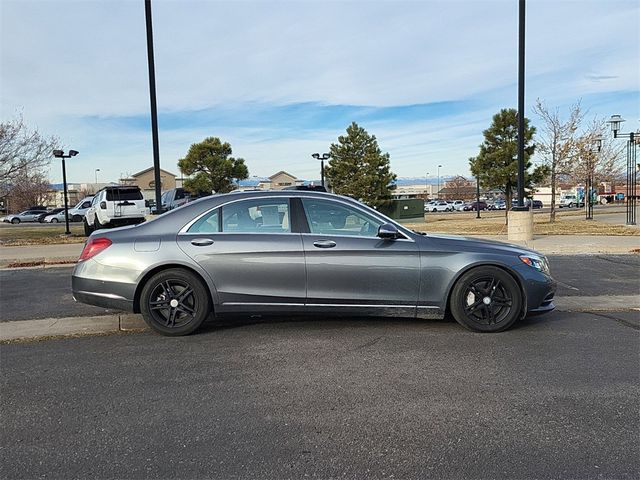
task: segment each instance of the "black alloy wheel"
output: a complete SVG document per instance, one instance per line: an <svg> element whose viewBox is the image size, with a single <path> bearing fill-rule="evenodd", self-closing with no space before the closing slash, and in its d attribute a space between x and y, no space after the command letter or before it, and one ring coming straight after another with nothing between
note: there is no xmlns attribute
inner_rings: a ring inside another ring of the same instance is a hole
<svg viewBox="0 0 640 480"><path fill-rule="evenodd" d="M141 292L140 303L141 312L146 323L154 330L162 335L173 336L188 335L196 330L210 314L211 310L210 301L207 289L196 275L186 270L180 269L167 269L153 276L145 285Z"/></svg>
<svg viewBox="0 0 640 480"><path fill-rule="evenodd" d="M523 303L522 293L514 278L508 272L496 267L487 266L475 268L464 274L455 285L451 297L451 311L456 321L467 328L480 332L498 332L508 329L519 317Z"/></svg>

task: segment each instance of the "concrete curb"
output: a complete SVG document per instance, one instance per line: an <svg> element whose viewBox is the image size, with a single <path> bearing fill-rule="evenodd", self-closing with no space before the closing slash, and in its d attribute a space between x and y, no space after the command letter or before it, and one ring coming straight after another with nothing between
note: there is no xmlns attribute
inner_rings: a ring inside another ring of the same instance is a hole
<svg viewBox="0 0 640 480"><path fill-rule="evenodd" d="M138 331L148 331L148 327L140 314L123 313L111 315L84 317L72 317L0 322L0 342L6 342L22 340L35 340L45 338ZM618 296L597 296L593 297L577 296L558 297L555 302L557 311L570 312L614 312L637 311L640 316L640 295L622 295Z"/></svg>
<svg viewBox="0 0 640 480"><path fill-rule="evenodd" d="M4 322L0 323L0 342L4 342L16 340L31 340L40 338L112 333L144 330L148 328L141 315L124 313L111 315L83 317L68 317Z"/></svg>

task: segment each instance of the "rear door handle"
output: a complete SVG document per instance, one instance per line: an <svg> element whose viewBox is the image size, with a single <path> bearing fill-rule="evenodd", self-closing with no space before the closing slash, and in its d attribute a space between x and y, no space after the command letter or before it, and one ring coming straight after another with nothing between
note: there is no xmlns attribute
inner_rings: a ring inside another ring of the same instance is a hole
<svg viewBox="0 0 640 480"><path fill-rule="evenodd" d="M199 238L191 241L191 244L195 246L208 246L213 244L215 242L211 239L207 238Z"/></svg>
<svg viewBox="0 0 640 480"><path fill-rule="evenodd" d="M336 242L329 240L319 240L314 242L314 246L318 248L332 248L336 246Z"/></svg>

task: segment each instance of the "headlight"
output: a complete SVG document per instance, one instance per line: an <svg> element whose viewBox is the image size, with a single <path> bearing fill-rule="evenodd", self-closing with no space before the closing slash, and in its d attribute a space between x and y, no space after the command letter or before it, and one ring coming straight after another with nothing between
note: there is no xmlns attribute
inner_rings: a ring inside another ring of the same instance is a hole
<svg viewBox="0 0 640 480"><path fill-rule="evenodd" d="M528 254L529 255L523 255L519 256L520 260L524 263L548 275L550 274L549 267L546 257Z"/></svg>

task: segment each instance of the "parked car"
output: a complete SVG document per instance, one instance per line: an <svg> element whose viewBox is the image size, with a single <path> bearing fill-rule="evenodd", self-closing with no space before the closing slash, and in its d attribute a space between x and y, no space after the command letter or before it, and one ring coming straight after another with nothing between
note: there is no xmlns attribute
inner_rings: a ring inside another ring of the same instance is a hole
<svg viewBox="0 0 640 480"><path fill-rule="evenodd" d="M480 210L486 210L488 206L486 202L484 201L479 201L481 202L474 201L476 202L467 203L463 208L464 211L474 211L479 209Z"/></svg>
<svg viewBox="0 0 640 480"><path fill-rule="evenodd" d="M453 209L454 210L459 211L463 209L465 202L462 200L456 200L449 202Z"/></svg>
<svg viewBox="0 0 640 480"><path fill-rule="evenodd" d="M138 224L145 221L145 217L149 214L149 210L146 205L142 192L138 186L107 186L96 193L91 203L90 207L85 214L84 225L85 234L88 236L92 231L104 228Z"/></svg>
<svg viewBox="0 0 640 480"><path fill-rule="evenodd" d="M577 195L562 195L559 204L559 208L568 207L568 208L579 207L584 207L584 199L578 200Z"/></svg>
<svg viewBox="0 0 640 480"><path fill-rule="evenodd" d="M168 190L162 194L161 201L163 210L165 211L174 209L186 204L199 198L203 198L212 194L208 192L200 192L196 194L191 193L180 187Z"/></svg>
<svg viewBox="0 0 640 480"><path fill-rule="evenodd" d="M50 215L54 215L60 212L64 212L64 208L53 208L55 209L48 210L40 215L39 216L37 220L39 223L43 223L46 217Z"/></svg>
<svg viewBox="0 0 640 480"><path fill-rule="evenodd" d="M434 206L437 205L438 201L434 200L432 200L428 202L425 202L425 206L424 210L427 212L431 211Z"/></svg>
<svg viewBox="0 0 640 480"><path fill-rule="evenodd" d="M45 217L43 221L45 223L54 223L65 222L65 213L63 208L59 212L45 216ZM69 216L69 221L71 221L71 216Z"/></svg>
<svg viewBox="0 0 640 480"><path fill-rule="evenodd" d="M71 277L74 298L83 303L141 313L150 327L163 335L184 335L195 331L212 313L219 316L232 313L255 314L329 314L441 318L449 311L460 324L474 331L489 332L503 331L525 315L552 311L556 284L550 275L547 259L533 250L486 240L416 233L351 198L310 191L254 191L218 195L201 199L161 215L153 221L126 228L94 231L87 241Z"/></svg>
<svg viewBox="0 0 640 480"><path fill-rule="evenodd" d="M91 205L94 195L90 195L85 197L79 202L71 209L69 211L69 220L73 222L79 222L83 221L85 215Z"/></svg>
<svg viewBox="0 0 640 480"><path fill-rule="evenodd" d="M488 204L487 209L490 210L505 210L506 208L506 201L500 199L491 204Z"/></svg>
<svg viewBox="0 0 640 480"><path fill-rule="evenodd" d="M535 200L535 198L532 202L530 199L527 203L528 206L532 206L533 209L539 209L543 208L543 202L539 200Z"/></svg>
<svg viewBox="0 0 640 480"><path fill-rule="evenodd" d="M439 201L434 205L430 207L430 211L433 212L446 212L453 211L453 206L447 202L445 201Z"/></svg>
<svg viewBox="0 0 640 480"><path fill-rule="evenodd" d="M8 215L3 218L3 222L6 222L14 224L18 224L24 222L37 222L40 215L48 211L39 209L37 210L26 210L17 214L12 214Z"/></svg>

